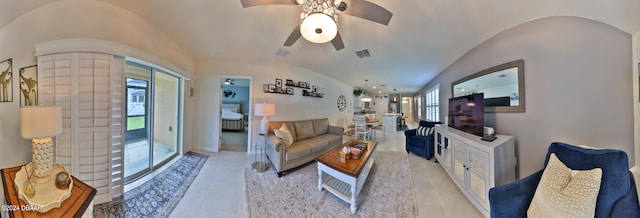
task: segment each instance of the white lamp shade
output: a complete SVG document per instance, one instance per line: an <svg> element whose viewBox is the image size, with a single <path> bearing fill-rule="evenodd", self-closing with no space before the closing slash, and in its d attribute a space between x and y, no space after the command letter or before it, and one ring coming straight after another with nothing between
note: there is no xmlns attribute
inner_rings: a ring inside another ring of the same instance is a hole
<svg viewBox="0 0 640 218"><path fill-rule="evenodd" d="M313 13L308 16L301 21L300 27L300 31L302 36L307 40L311 42L318 43L324 43L328 42L332 40L336 37L337 33L337 25L334 19L327 15L322 13Z"/></svg>
<svg viewBox="0 0 640 218"><path fill-rule="evenodd" d="M60 107L52 107L35 106L31 107L20 107L20 123L21 137L27 139L33 139L50 137L58 135L62 132L62 111Z"/></svg>
<svg viewBox="0 0 640 218"><path fill-rule="evenodd" d="M256 116L260 116L265 117L275 115L275 105L273 104L269 104L263 103L265 104L256 104L254 110Z"/></svg>

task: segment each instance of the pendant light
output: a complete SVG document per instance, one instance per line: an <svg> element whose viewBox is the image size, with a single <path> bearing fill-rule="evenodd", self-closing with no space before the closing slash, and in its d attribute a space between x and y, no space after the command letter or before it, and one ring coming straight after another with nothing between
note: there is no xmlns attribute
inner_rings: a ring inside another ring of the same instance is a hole
<svg viewBox="0 0 640 218"><path fill-rule="evenodd" d="M365 91L362 98L361 99L362 102L371 102L372 100L372 98L367 95L367 92L368 80L365 80Z"/></svg>

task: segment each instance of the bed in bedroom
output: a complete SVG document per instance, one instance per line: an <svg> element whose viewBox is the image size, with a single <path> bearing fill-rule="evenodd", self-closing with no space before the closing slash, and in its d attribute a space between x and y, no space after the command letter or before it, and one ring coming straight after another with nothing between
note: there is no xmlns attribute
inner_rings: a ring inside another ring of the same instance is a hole
<svg viewBox="0 0 640 218"><path fill-rule="evenodd" d="M222 131L244 131L245 127L245 121L244 116L241 112L241 103L222 103Z"/></svg>

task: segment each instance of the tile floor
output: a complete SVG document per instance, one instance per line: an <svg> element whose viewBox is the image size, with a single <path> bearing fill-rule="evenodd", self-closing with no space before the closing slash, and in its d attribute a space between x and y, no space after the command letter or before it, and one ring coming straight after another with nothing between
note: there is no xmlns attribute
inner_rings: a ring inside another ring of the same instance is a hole
<svg viewBox="0 0 640 218"><path fill-rule="evenodd" d="M210 155L199 175L192 184L183 198L172 213L170 217L246 217L246 198L245 194L243 170L249 170L254 157L243 152L223 151L216 153L196 151ZM434 159L428 160L410 153L409 159L418 208L420 217L483 217L481 213L470 203L439 164L435 163ZM386 140L380 140L378 148L381 151L404 151L404 137L403 132L394 132L388 131ZM408 123L410 128L416 128L416 123ZM272 169L264 173L275 173Z"/></svg>

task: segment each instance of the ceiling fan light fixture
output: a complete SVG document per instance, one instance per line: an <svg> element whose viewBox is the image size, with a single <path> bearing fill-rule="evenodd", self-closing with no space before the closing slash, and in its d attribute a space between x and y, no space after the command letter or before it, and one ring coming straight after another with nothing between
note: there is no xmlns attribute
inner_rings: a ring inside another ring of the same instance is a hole
<svg viewBox="0 0 640 218"><path fill-rule="evenodd" d="M307 40L314 43L325 43L334 39L337 34L337 14L335 10L334 0L305 0L302 6L300 30L301 35Z"/></svg>

